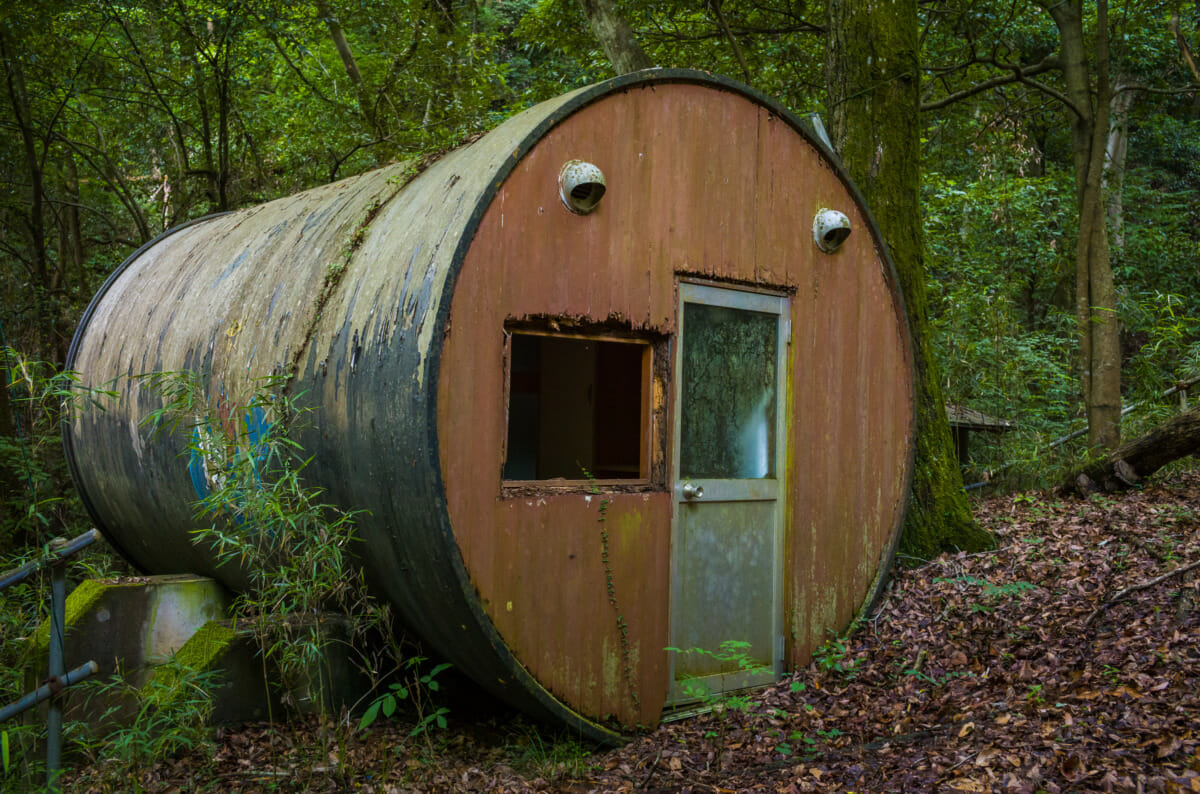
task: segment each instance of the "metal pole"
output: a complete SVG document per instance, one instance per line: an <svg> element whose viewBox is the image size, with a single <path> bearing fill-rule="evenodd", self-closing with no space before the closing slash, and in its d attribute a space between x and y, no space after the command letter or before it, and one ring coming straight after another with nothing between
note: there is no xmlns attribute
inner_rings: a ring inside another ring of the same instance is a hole
<svg viewBox="0 0 1200 794"><path fill-rule="evenodd" d="M60 557L51 563L51 605L49 651L49 677L51 681L61 680L65 672L64 651L66 584L65 562ZM47 786L51 792L58 792L58 777L61 765L62 735L62 703L56 696L49 699L47 723L48 734L46 763L47 771ZM56 552L67 546L67 540L60 538L50 541L49 547L52 552Z"/></svg>

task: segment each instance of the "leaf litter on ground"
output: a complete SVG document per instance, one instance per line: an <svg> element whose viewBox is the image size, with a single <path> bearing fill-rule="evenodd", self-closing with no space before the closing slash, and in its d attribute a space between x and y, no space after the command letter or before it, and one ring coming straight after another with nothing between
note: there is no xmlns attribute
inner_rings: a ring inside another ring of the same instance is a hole
<svg viewBox="0 0 1200 794"><path fill-rule="evenodd" d="M139 784L147 790L434 792L447 791L673 792L940 791L954 792L1200 791L1200 578L1194 570L1139 590L1133 588L1200 559L1200 473L1189 471L1121 496L1078 498L1044 492L986 498L975 504L976 518L997 538L996 550L973 554L948 554L916 567L896 567L883 597L852 634L823 648L808 667L771 687L753 693L745 704L662 725L615 750L596 750L502 714L476 719L458 709L450 730L424 740L407 736L412 726L381 722L344 740L330 758L316 759L332 732L315 719L288 726L220 728L215 753L172 759L143 772ZM105 790L101 768L73 772L64 782L77 791Z"/></svg>

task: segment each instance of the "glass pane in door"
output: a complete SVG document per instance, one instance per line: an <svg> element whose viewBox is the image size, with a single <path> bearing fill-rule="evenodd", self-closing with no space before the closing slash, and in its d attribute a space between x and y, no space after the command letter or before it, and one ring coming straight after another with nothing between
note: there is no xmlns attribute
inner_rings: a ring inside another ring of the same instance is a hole
<svg viewBox="0 0 1200 794"><path fill-rule="evenodd" d="M685 303L680 418L680 477L698 479L758 479L775 477L776 373L779 315L697 303Z"/></svg>

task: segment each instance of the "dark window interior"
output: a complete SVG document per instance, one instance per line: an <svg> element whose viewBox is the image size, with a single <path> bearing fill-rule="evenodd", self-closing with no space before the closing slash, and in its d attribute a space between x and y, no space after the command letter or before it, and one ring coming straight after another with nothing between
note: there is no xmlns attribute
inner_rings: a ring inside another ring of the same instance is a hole
<svg viewBox="0 0 1200 794"><path fill-rule="evenodd" d="M503 474L504 480L586 479L585 471L598 480L643 478L642 463L645 379L651 346L642 343L515 333L511 334L507 453Z"/></svg>

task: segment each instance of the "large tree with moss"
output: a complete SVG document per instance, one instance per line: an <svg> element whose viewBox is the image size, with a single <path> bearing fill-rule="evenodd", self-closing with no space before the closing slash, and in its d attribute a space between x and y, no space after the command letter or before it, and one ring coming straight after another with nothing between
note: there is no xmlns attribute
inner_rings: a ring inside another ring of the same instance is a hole
<svg viewBox="0 0 1200 794"><path fill-rule="evenodd" d="M917 0L890 0L884 4L859 0L828 0L826 69L831 135L847 169L863 193L886 240L898 272L914 339L917 403L916 463L908 514L900 549L910 555L927 559L946 549L976 550L990 545L992 539L973 520L954 453L929 331L919 198L920 177L919 76Z"/></svg>

